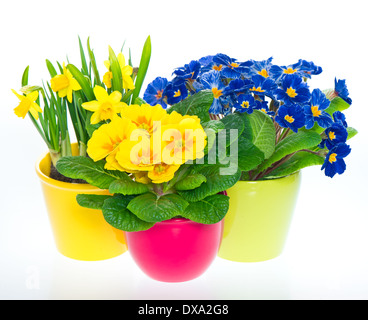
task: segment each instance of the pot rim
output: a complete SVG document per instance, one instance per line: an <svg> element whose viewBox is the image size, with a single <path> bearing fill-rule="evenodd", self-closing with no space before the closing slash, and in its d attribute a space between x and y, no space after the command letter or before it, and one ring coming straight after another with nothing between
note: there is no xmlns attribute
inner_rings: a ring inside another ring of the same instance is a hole
<svg viewBox="0 0 368 320"><path fill-rule="evenodd" d="M265 183L269 182L282 180L285 179L290 178L296 175L301 175L301 170L298 171L293 173L286 176L281 177L272 179L265 180L249 181L244 181L240 180L236 183L245 183L252 184Z"/></svg>
<svg viewBox="0 0 368 320"><path fill-rule="evenodd" d="M51 162L50 156L49 152L45 152L36 162L35 169L38 176L42 182L56 188L72 190L78 190L81 192L99 192L103 189L100 189L96 187L89 184L71 183L69 182L59 181L51 178L41 170L41 162L49 160ZM45 159L48 157L50 159Z"/></svg>

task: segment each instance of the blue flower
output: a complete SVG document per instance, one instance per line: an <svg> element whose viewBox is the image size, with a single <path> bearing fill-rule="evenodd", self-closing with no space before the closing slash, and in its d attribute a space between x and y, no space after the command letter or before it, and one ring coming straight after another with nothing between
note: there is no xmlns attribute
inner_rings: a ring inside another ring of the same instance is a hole
<svg viewBox="0 0 368 320"><path fill-rule="evenodd" d="M270 68L272 67L272 63L271 63L273 58L271 56L269 59L260 61L252 61L253 63L251 67L250 68L250 75L260 75L266 78L270 77L269 76Z"/></svg>
<svg viewBox="0 0 368 320"><path fill-rule="evenodd" d="M300 70L304 72L304 77L311 78L311 75L316 75L320 74L323 71L321 67L317 66L312 62L309 62L305 60L299 60L300 64L301 62Z"/></svg>
<svg viewBox="0 0 368 320"><path fill-rule="evenodd" d="M286 75L281 84L282 89L275 90L275 95L276 93L277 98L287 103L296 103L303 104L309 102L311 95L307 84L303 80L300 76L293 74L289 75Z"/></svg>
<svg viewBox="0 0 368 320"><path fill-rule="evenodd" d="M298 132L298 129L303 127L305 124L305 118L304 114L303 109L301 106L294 104L290 104L292 105L284 105L280 106L278 110L278 114L276 115L275 120L281 127L288 128L295 132Z"/></svg>
<svg viewBox="0 0 368 320"><path fill-rule="evenodd" d="M237 60L229 57L229 56L220 53L220 54L215 55L213 58L213 62L216 64L217 68L216 70L220 71L222 76L226 78L235 79L240 78L242 74L243 73L247 73L249 72L249 68L243 64L242 65L238 62L235 61Z"/></svg>
<svg viewBox="0 0 368 320"><path fill-rule="evenodd" d="M345 143L347 140L348 134L347 130L341 123L337 123L335 122L329 127L325 130L325 135L326 135L325 139L323 139L320 145L319 144L320 148L324 148L325 146L330 150L336 145L341 143Z"/></svg>
<svg viewBox="0 0 368 320"><path fill-rule="evenodd" d="M333 113L333 118L336 123L340 123L341 124L346 128L348 127L348 124L347 124L345 115L341 112L339 111L337 111Z"/></svg>
<svg viewBox="0 0 368 320"><path fill-rule="evenodd" d="M352 100L349 96L349 92L348 90L345 81L347 80L337 80L335 77L335 94L336 94L346 102L349 104L353 103L352 102Z"/></svg>
<svg viewBox="0 0 368 320"><path fill-rule="evenodd" d="M185 99L188 95L188 91L185 85L185 83L180 82L176 84L177 83L170 82L166 87L163 94L167 99L167 103L171 105L175 104Z"/></svg>
<svg viewBox="0 0 368 320"><path fill-rule="evenodd" d="M157 78L152 81L147 87L144 93L143 98L148 104L153 105L160 104L163 108L167 109L167 105L164 100L164 96L163 93L167 85L168 81L166 78L157 77Z"/></svg>
<svg viewBox="0 0 368 320"><path fill-rule="evenodd" d="M272 79L264 77L260 75L256 75L252 77L253 85L253 87L249 89L250 91L256 95L261 96L267 96L273 99L273 92L277 89L277 85Z"/></svg>
<svg viewBox="0 0 368 320"><path fill-rule="evenodd" d="M222 110L223 106L220 99L223 95L224 85L221 80L220 73L221 72L213 70L203 74L200 79L203 89L210 89L212 92L214 96L213 102L210 108L209 112L212 114L220 114Z"/></svg>
<svg viewBox="0 0 368 320"><path fill-rule="evenodd" d="M306 129L310 129L314 126L315 120L321 128L325 128L329 127L333 122L332 117L324 110L328 108L330 104L330 102L326 97L324 93L319 89L314 89L312 93L310 105L304 106L304 110L306 118Z"/></svg>
<svg viewBox="0 0 368 320"><path fill-rule="evenodd" d="M192 82L196 80L201 68L201 65L199 61L193 60L188 64L185 64L184 67L177 68L173 73L174 74L175 74L178 79L180 79Z"/></svg>
<svg viewBox="0 0 368 320"><path fill-rule="evenodd" d="M254 109L260 110L261 111L268 115L273 116L275 115L275 113L274 111L270 111L269 108L268 102L264 100L265 101L261 101L257 100L255 101L256 105Z"/></svg>
<svg viewBox="0 0 368 320"><path fill-rule="evenodd" d="M246 93L253 85L253 82L247 79L234 79L228 84L224 90L224 95L234 94L237 95Z"/></svg>
<svg viewBox="0 0 368 320"><path fill-rule="evenodd" d="M326 156L324 164L322 166L321 170L325 170L325 175L332 178L337 172L337 174L341 174L346 170L346 166L345 162L343 158L350 154L351 150L351 149L348 145L344 143L340 143L332 148L328 153Z"/></svg>
<svg viewBox="0 0 368 320"><path fill-rule="evenodd" d="M302 66L302 60L300 60L296 63L291 65L285 66L272 65L269 70L269 76L277 82L281 80L288 74L295 74L302 77L304 76L304 71L301 70Z"/></svg>
<svg viewBox="0 0 368 320"><path fill-rule="evenodd" d="M234 104L235 110L241 113L247 112L249 114L253 113L253 110L256 106L256 102L254 98L251 94L241 94L238 96L238 100L237 103Z"/></svg>

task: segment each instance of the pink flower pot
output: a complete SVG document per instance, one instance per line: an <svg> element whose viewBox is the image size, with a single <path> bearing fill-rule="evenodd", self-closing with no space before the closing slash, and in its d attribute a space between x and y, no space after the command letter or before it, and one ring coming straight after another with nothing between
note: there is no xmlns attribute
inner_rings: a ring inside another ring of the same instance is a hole
<svg viewBox="0 0 368 320"><path fill-rule="evenodd" d="M145 231L133 232L126 232L128 251L134 260L144 273L153 279L165 282L181 282L191 280L203 274L211 264L215 258L219 249L223 230L223 220L217 223L208 225L197 223L187 219L181 218L176 218L157 223L151 228Z"/></svg>

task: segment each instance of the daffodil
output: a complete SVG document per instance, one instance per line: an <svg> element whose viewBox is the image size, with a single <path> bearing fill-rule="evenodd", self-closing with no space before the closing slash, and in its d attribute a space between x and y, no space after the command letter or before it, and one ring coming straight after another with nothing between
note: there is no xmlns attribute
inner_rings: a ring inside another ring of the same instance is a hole
<svg viewBox="0 0 368 320"><path fill-rule="evenodd" d="M135 88L132 77L131 76L133 73L133 69L130 65L126 65L125 58L123 54L119 53L117 57L120 66L123 84L123 88L127 90L132 90ZM112 84L111 85L111 80L113 77L112 73L110 69L110 63L108 60L103 63L108 70L105 74L103 78L103 82L104 82L107 88L111 88Z"/></svg>
<svg viewBox="0 0 368 320"><path fill-rule="evenodd" d="M72 103L73 95L73 91L76 91L81 90L81 87L77 81L73 76L69 70L65 67L65 64L63 64L63 74L59 75L56 76L51 79L51 87L53 91L58 93L59 97L63 98L66 97L70 103Z"/></svg>
<svg viewBox="0 0 368 320"><path fill-rule="evenodd" d="M82 104L82 107L87 110L94 112L91 117L90 124L96 124L100 122L105 120L112 119L116 114L120 113L123 107L128 105L123 102L121 102L122 94L116 90L109 95L105 89L100 86L95 86L93 91L97 100L90 101Z"/></svg>
<svg viewBox="0 0 368 320"><path fill-rule="evenodd" d="M26 95L26 96L18 94L15 90L12 89L13 93L19 98L20 102L20 103L14 110L15 114L19 117L25 118L25 117L29 111L37 121L39 117L39 113L42 113L42 110L39 105L35 102L39 96L38 91L34 91Z"/></svg>

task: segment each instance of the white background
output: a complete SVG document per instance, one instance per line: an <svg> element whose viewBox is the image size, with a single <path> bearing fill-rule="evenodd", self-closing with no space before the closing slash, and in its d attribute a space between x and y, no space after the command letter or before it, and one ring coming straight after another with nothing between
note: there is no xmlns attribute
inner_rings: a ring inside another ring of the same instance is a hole
<svg viewBox="0 0 368 320"><path fill-rule="evenodd" d="M0 299L368 299L368 271L367 138L367 62L368 56L366 38L368 27L364 0L313 1L138 1L20 1L15 0L1 2L0 9L0 140L0 195L1 199L0 222ZM148 279L135 265L128 252L111 260L96 262L80 262L63 257L55 249L39 182L34 169L35 160L47 149L29 120L17 118L13 112L18 100L11 92L11 88L19 89L22 71L30 64L30 83L35 85L49 79L44 59L64 61L67 54L71 62L79 66L78 34L85 43L89 35L102 74L109 44L118 52L126 39L125 49L131 48L134 64L138 65L142 47L147 36L151 34L152 54L150 67L144 87L157 76L170 76L173 69L200 57L221 52L240 60L262 60L273 56L275 64L286 65L303 58L323 67L324 72L310 81L310 87L331 88L335 77L346 80L354 104L346 113L348 124L359 130L359 135L349 142L353 151L346 160L347 170L344 175L329 179L316 167L304 169L301 192L284 253L280 257L266 262L252 263L236 263L217 258L205 274L196 280L177 284L167 284Z"/></svg>

